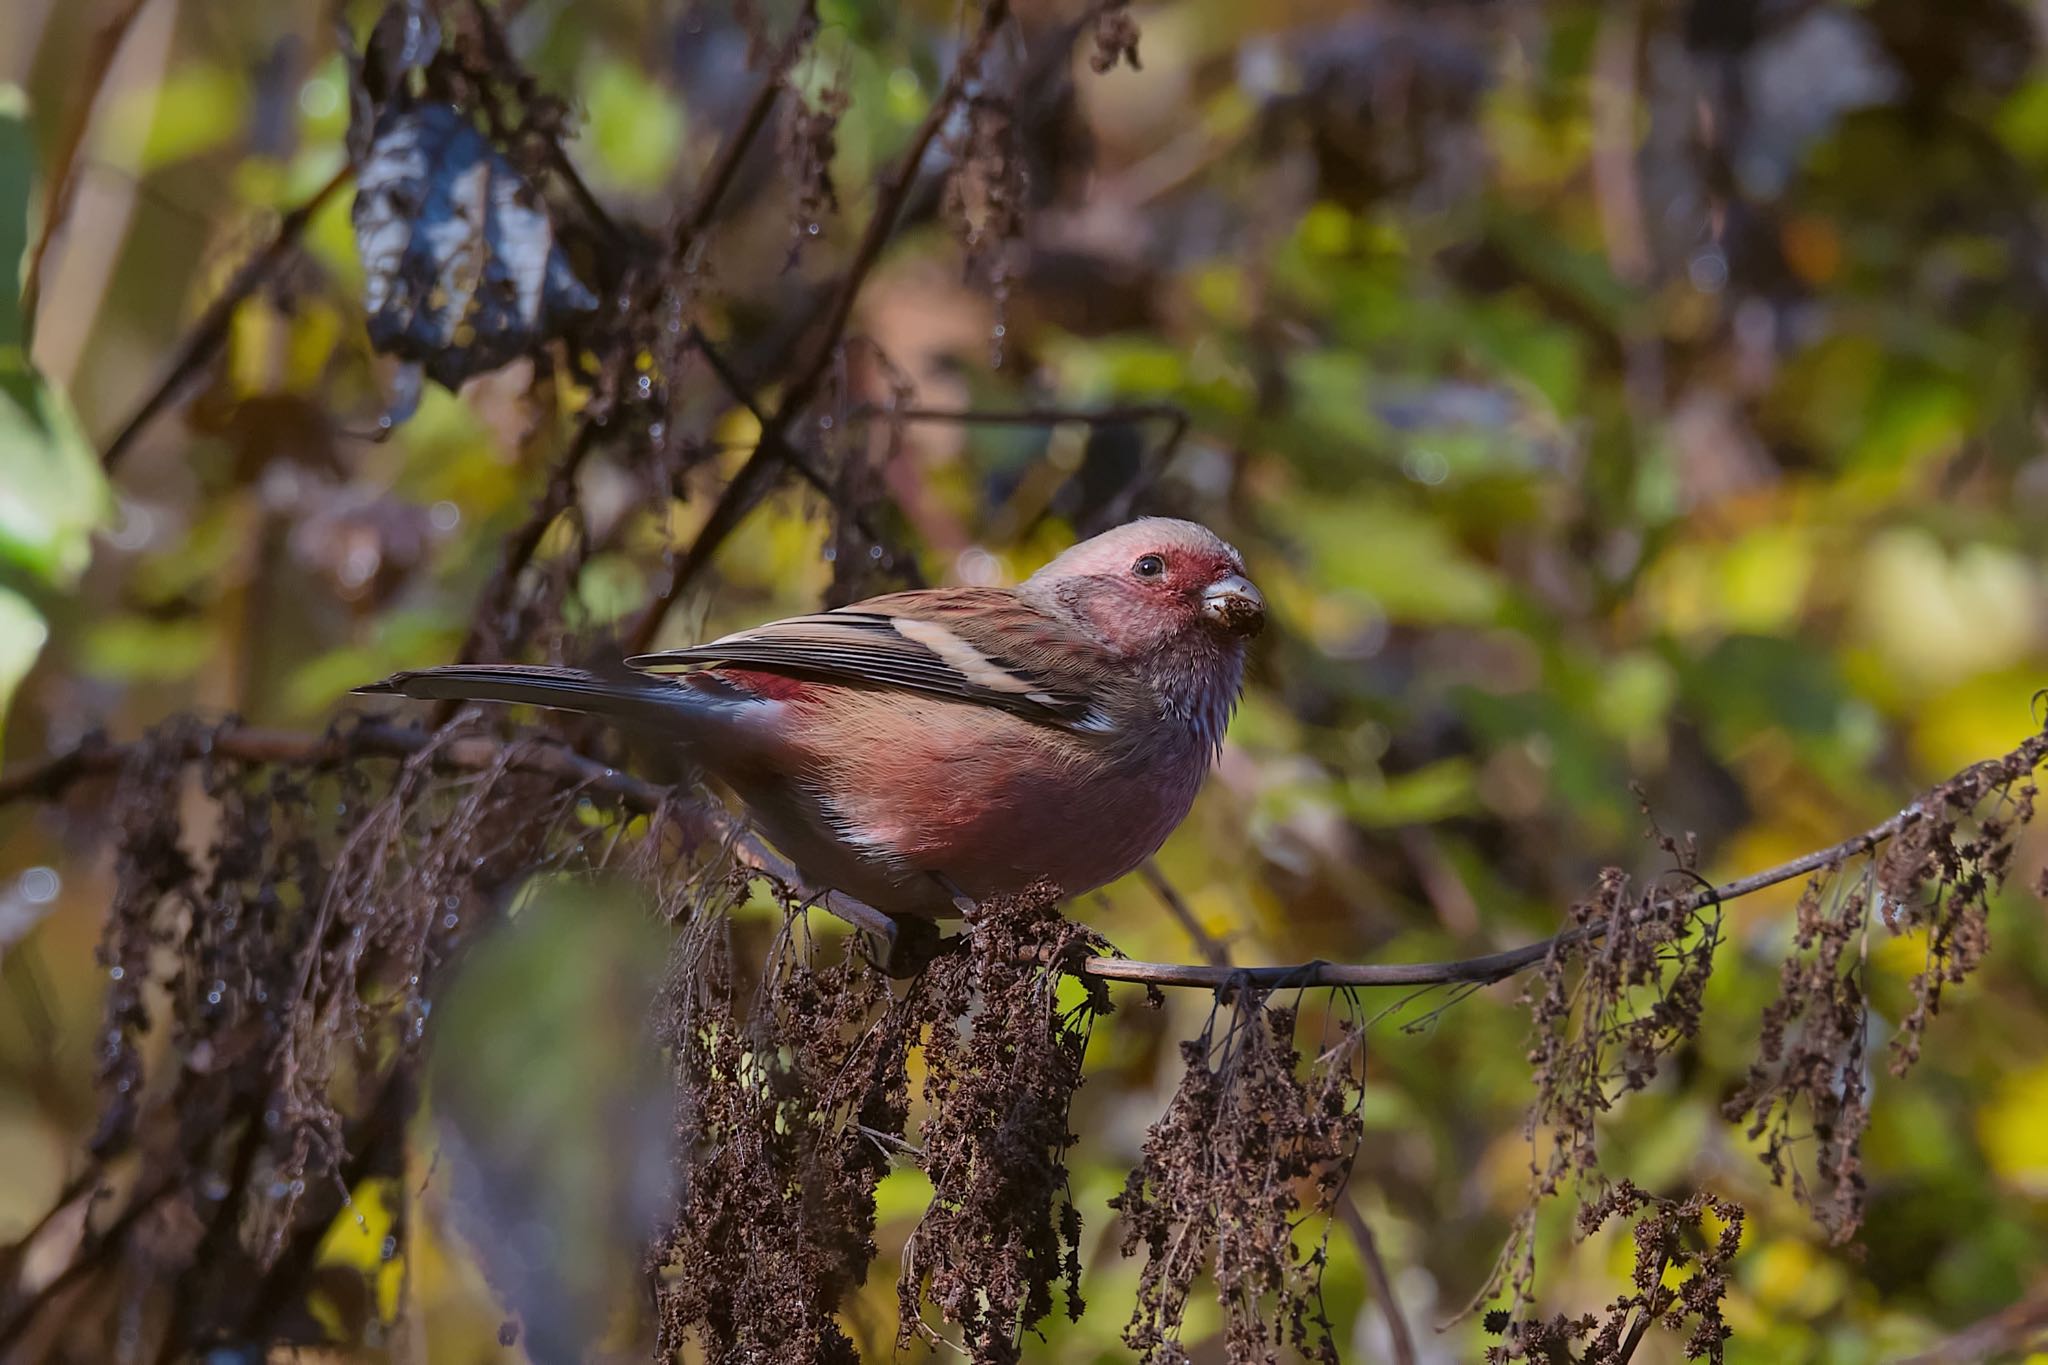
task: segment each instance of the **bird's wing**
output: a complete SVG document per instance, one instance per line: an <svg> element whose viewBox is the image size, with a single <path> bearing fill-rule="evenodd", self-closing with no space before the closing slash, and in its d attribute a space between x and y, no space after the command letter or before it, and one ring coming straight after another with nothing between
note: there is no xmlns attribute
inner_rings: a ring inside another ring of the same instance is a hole
<svg viewBox="0 0 2048 1365"><path fill-rule="evenodd" d="M1089 682L1104 663L1102 651L1070 628L1002 589L938 589L890 594L834 611L774 621L704 644L631 658L631 666L661 673L721 664L884 687L901 688L992 705L1036 721L1079 729L1099 728L1102 722L1091 701Z"/></svg>

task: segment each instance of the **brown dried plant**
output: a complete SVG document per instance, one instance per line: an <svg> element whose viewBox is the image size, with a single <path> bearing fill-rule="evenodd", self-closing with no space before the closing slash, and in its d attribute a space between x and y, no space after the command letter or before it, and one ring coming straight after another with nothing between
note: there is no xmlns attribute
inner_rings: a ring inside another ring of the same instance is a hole
<svg viewBox="0 0 2048 1365"><path fill-rule="evenodd" d="M678 886L664 896L680 926L661 1034L674 1059L679 1207L647 1260L659 1315L658 1349L672 1357L693 1340L712 1358L815 1362L859 1360L833 1315L845 1293L860 1284L874 1255L874 1191L900 1141L908 1109L905 1056L915 1031L881 973L854 952L820 968L801 910L792 906L745 1009L723 902Z"/></svg>
<svg viewBox="0 0 2048 1365"><path fill-rule="evenodd" d="M1731 1331L1721 1311L1745 1224L1742 1206L1697 1191L1682 1199L1657 1198L1624 1178L1580 1210L1576 1230L1589 1237L1612 1219L1632 1219L1633 1262L1630 1288L1610 1303L1604 1315L1517 1320L1505 1309L1487 1315L1487 1330L1506 1339L1486 1352L1488 1362L1523 1360L1581 1365L1625 1365L1654 1324L1676 1333L1693 1324L1684 1347L1686 1359L1705 1359L1720 1365ZM1691 1269L1675 1286L1665 1280Z"/></svg>
<svg viewBox="0 0 2048 1365"><path fill-rule="evenodd" d="M1094 1021L1111 1008L1102 983L1086 983L1079 999L1063 1008L1059 997L1064 968L1106 946L1094 933L1059 916L1057 889L1044 883L1020 895L988 902L970 922L969 947L933 962L920 983L917 1010L925 1032L920 1161L934 1188L930 1203L904 1247L899 1285L899 1343L938 1335L921 1319L920 1298L958 1327L969 1356L977 1362L1015 1362L1021 1358L1021 1336L1053 1311L1053 1285L1063 1282L1066 1313L1077 1321L1081 1315L1080 1219L1069 1190L1066 1153L1076 1140L1068 1119Z"/></svg>
<svg viewBox="0 0 2048 1365"><path fill-rule="evenodd" d="M292 766L211 750L216 730L186 720L130 747L111 810L118 884L97 954L109 977L99 1065L102 1106L91 1143L88 1187L120 1162L138 1171L127 1224L152 1244L161 1275L127 1257L104 1290L157 1313L168 1346L292 1320L317 1241L359 1180L399 1169L395 1142L410 1104L436 974L456 941L495 914L511 889L539 870L595 860L576 821L580 793L515 772L524 746L504 746L496 763L452 781L437 769L447 734L396 765L378 759ZM349 736L338 731L331 746L345 755ZM187 781L195 755L201 781Z"/></svg>
<svg viewBox="0 0 2048 1365"><path fill-rule="evenodd" d="M1273 1006L1268 992L1237 985L1222 992L1200 1037L1181 1045L1186 1073L1167 1110L1147 1135L1142 1160L1115 1201L1125 1225L1122 1253L1146 1252L1136 1307L1124 1339L1149 1362L1190 1360L1179 1339L1187 1305L1199 1275L1208 1270L1226 1315L1225 1347L1235 1361L1278 1361L1284 1348L1320 1361L1338 1360L1333 1330L1320 1299L1320 1282L1327 1255L1328 1223L1303 1252L1296 1241L1312 1215L1327 1215L1344 1187L1362 1131L1363 1033L1354 1011L1332 1019L1321 1052L1305 1069L1294 1041L1300 1006Z"/></svg>
<svg viewBox="0 0 2048 1365"><path fill-rule="evenodd" d="M1872 1027L1867 967L1873 912L1889 935L1919 935L1925 939L1925 964L1909 983L1910 1004L1890 1042L1892 1075L1903 1075L1915 1064L1946 987L1961 982L1980 964L1989 943L1990 899L2011 873L2016 835L2033 817L2038 789L2032 774L2045 746L2038 737L2005 758L1975 765L1928 792L1902 815L1899 830L1880 853L1866 856L1854 876L1837 867L1808 881L1798 902L1792 951L1781 968L1778 996L1763 1014L1758 1051L1743 1087L1723 1106L1730 1121L1749 1120L1747 1135L1765 1141L1761 1157L1775 1182L1787 1183L1835 1243L1847 1242L1861 1225L1864 1194L1860 1148L1871 1115L1866 1050ZM1803 1166L1799 1149L1811 1146Z"/></svg>
<svg viewBox="0 0 2048 1365"><path fill-rule="evenodd" d="M2034 814L2034 770L2048 750L2048 733L2031 738L2005 757L1966 768L1877 829L1832 851L1803 888L1777 998L1764 1012L1756 1061L1723 1112L1765 1143L1760 1156L1775 1181L1787 1183L1835 1243L1852 1238L1862 1218L1861 1140L1871 1112L1865 1049L1872 1025L1865 973L1873 909L1891 934L1925 934L1928 960L1909 987L1912 1002L1892 1041L1894 1075L1912 1066L1945 986L1961 981L1980 963L1987 945L1990 899L2012 870L2015 837ZM1722 923L1715 891L1699 877L1694 847L1652 831L1674 874L1640 890L1620 870L1607 870L1524 991L1532 1012L1530 1059L1536 1091L1525 1127L1531 1146L1531 1196L1479 1301L1506 1292L1511 1303L1488 1318L1505 1343L1493 1351L1496 1359L1617 1360L1607 1330L1590 1319L1531 1318L1537 1213L1544 1202L1563 1193L1579 1199L1582 1235L1616 1212L1636 1212L1647 1198L1628 1185L1610 1186L1598 1156L1598 1125L1623 1097L1652 1083L1663 1061L1697 1034ZM1693 1199L1739 1229L1740 1207L1701 1193ZM1696 1333L1692 1346L1718 1359L1719 1345ZM1720 1322L1689 1309L1705 1334Z"/></svg>

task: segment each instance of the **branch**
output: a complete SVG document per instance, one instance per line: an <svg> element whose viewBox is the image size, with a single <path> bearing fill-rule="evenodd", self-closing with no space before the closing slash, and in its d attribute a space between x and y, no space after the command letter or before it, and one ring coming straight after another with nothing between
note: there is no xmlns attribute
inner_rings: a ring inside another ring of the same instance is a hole
<svg viewBox="0 0 2048 1365"><path fill-rule="evenodd" d="M519 576L531 560L551 523L574 502L579 469L595 446L598 424L585 414L526 521L506 541L503 558L481 596L459 658L466 662L480 657L496 630L492 622L511 607ZM812 27L807 14L763 77L741 121L721 147L687 211L680 217L671 242L671 266L679 266L691 247L712 222L745 157L760 134L785 82L787 71ZM494 33L494 20L485 7L476 6L481 22ZM565 167L568 162L558 143L550 140L555 158ZM704 339L692 328L692 339L701 347ZM502 33L494 37L502 45Z"/></svg>
<svg viewBox="0 0 2048 1365"><path fill-rule="evenodd" d="M577 474L594 446L599 424L587 414L580 419L571 440L553 469L547 484L525 521L505 541L501 561L483 590L472 613L470 627L457 656L457 662L476 662L500 635L498 623L512 607L519 577L537 550L548 528L575 500Z"/></svg>
<svg viewBox="0 0 2048 1365"><path fill-rule="evenodd" d="M688 338L734 400L749 412L765 432L769 421L757 397L720 351L697 328L691 327ZM780 459L817 492L836 500L839 492L825 472L801 450L783 439L779 447ZM856 506L846 510L856 528L869 543L890 549L893 563L916 575L916 562L914 557L890 545L863 509Z"/></svg>
<svg viewBox="0 0 2048 1365"><path fill-rule="evenodd" d="M88 1226L80 1253L63 1268L16 1303L0 1321L0 1355L5 1353L41 1312L43 1307L101 1263L107 1253L124 1247L131 1232L148 1215L181 1187L182 1177L176 1174L162 1178L146 1189L132 1195L123 1210L106 1228L94 1233Z"/></svg>
<svg viewBox="0 0 2048 1365"><path fill-rule="evenodd" d="M210 362L226 340L235 309L265 283L290 254L315 215L353 176L355 167L346 164L306 200L282 216L272 240L237 272L231 281L186 333L165 372L104 448L102 466L111 475L143 430L170 404L187 382Z"/></svg>
<svg viewBox="0 0 2048 1365"><path fill-rule="evenodd" d="M1342 964L1314 961L1287 966L1245 967L1147 962L1111 957L1088 957L1078 969L1081 974L1104 980L1137 982L1150 985L1217 988L1240 985L1269 990L1308 987L1380 988L1457 984L1494 984L1542 962L1555 951L1604 936L1606 925L1593 922L1516 949L1456 961L1401 964ZM1727 902L1841 863L1883 844L1922 816L1922 803L1916 802L1885 821L1835 845L1754 874L1672 900L1672 907L1689 911ZM2031 752L2036 764L2045 745L2037 738L2013 755Z"/></svg>
<svg viewBox="0 0 2048 1365"><path fill-rule="evenodd" d="M480 771L496 767L510 751L510 769L555 778L648 816L666 816L696 840L728 842L742 861L769 875L858 929L878 935L892 952L907 931L885 912L836 891L807 888L794 866L721 810L700 802L679 800L670 789L636 778L552 741L528 741L508 746L483 735L439 740L428 731L371 722L319 735L228 725L184 737L184 761L221 756L249 763L292 763L318 768L374 756L405 758L432 748L432 763L450 771ZM1077 966L1076 973L1102 980L1214 989L1231 986L1277 989L1320 987L1366 988L1495 983L1542 962L1561 949L1604 936L1606 924L1592 922L1520 948L1456 961L1395 964L1337 964L1321 961L1265 967L1147 962L1115 957L1089 957ZM1667 901L1682 913L1722 904L1816 872L1835 869L1851 858L1870 852L1918 822L1937 799L1951 799L1975 785L1979 792L2030 773L2048 756L2048 731L2042 731L2002 757L1971 766L1932 793L1857 835L1777 866ZM54 800L80 779L113 775L148 742L116 746L99 739L0 778L0 806L23 800Z"/></svg>
<svg viewBox="0 0 2048 1365"><path fill-rule="evenodd" d="M879 185L875 206L850 263L833 292L813 344L785 386L782 401L773 416L763 424L755 451L725 488L687 551L674 562L667 579L626 638L635 653L649 649L671 607L774 481L773 477L793 449L789 430L814 397L826 377L861 288L876 265L916 184L925 154L943 128L980 64L981 56L1008 14L1007 0L987 0L976 35L964 47L946 83L906 147L893 173Z"/></svg>
<svg viewBox="0 0 2048 1365"><path fill-rule="evenodd" d="M1057 407L1004 410L953 410L865 404L849 414L854 419L880 418L896 424L917 422L946 423L973 426L1050 426L1072 422L1098 427L1160 421L1169 424L1165 437L1155 449L1144 456L1135 475L1104 504L1083 530L1098 531L1128 521L1133 505L1171 462L1192 423L1188 411L1174 403L1152 402L1118 405L1092 409Z"/></svg>
<svg viewBox="0 0 2048 1365"><path fill-rule="evenodd" d="M1215 988L1236 985L1265 989L1312 987L1372 988L1495 983L1538 964L1559 950L1604 936L1607 925L1595 921L1517 949L1449 962L1398 964L1338 964L1316 961L1288 966L1246 967L1145 962L1109 957L1089 957L1077 968L1081 974L1104 980L1129 981L1151 985ZM1841 842L1765 870L1668 900L1664 907L1686 913L1726 903L1811 874L1838 869L1847 859L1871 852L1920 821L1930 809L1963 796L1979 796L2000 783L2018 780L2036 770L2048 754L2048 729L2031 736L2007 754L1972 765L1885 820Z"/></svg>
<svg viewBox="0 0 2048 1365"><path fill-rule="evenodd" d="M40 227L29 255L21 291L21 314L32 331L39 304L46 257L53 241L68 218L77 192L80 155L93 110L103 91L110 70L146 0L123 0L121 7L105 21L94 36L83 64L67 76L67 84L80 92L48 165L47 192Z"/></svg>
<svg viewBox="0 0 2048 1365"><path fill-rule="evenodd" d="M549 130L543 141L549 167L562 183L579 210L612 250L624 249L630 238L593 194L563 147L561 140ZM476 26L485 59L500 72L510 73L511 82L523 101L529 101L534 79L517 57L494 11L481 0L469 0L468 7ZM497 102L485 99L485 112L499 134L509 131L498 126Z"/></svg>
<svg viewBox="0 0 2048 1365"><path fill-rule="evenodd" d="M787 42L763 76L737 126L709 167L695 203L676 225L670 246L671 266L681 267L695 242L708 227L724 195L733 182L748 150L762 131L785 84L788 71L815 29L815 5L807 3Z"/></svg>
<svg viewBox="0 0 2048 1365"><path fill-rule="evenodd" d="M1962 1365L1994 1358L2018 1357L2048 1344L2048 1292L2038 1288L2017 1302L1939 1342L1929 1350L1902 1361L1900 1365Z"/></svg>
<svg viewBox="0 0 2048 1365"><path fill-rule="evenodd" d="M670 819L695 841L728 843L741 861L786 884L854 927L879 936L892 949L900 933L895 921L883 912L836 891L806 892L795 867L718 807L679 798L671 789L636 778L557 743L529 740L508 745L482 735L441 738L429 730L370 722L317 735L229 724L181 737L179 756L184 763L219 757L252 764L291 764L315 769L330 768L365 757L409 758L431 748L434 766L448 771L473 772L495 769L509 752L510 770L547 777L612 801L633 813ZM80 780L117 775L130 760L157 749L163 740L115 744L96 739L39 764L0 776L0 807L22 800L54 801Z"/></svg>
<svg viewBox="0 0 2048 1365"><path fill-rule="evenodd" d="M1388 1331L1394 1365L1417 1365L1418 1358L1412 1334L1402 1313L1386 1265L1371 1227L1348 1193L1340 1192L1336 1201L1336 1212L1355 1242L1379 1303Z"/></svg>
<svg viewBox="0 0 2048 1365"><path fill-rule="evenodd" d="M1204 961L1214 967L1228 967L1232 961L1227 945L1208 932L1194 911L1159 867L1156 859L1150 857L1139 867L1139 874L1187 934Z"/></svg>

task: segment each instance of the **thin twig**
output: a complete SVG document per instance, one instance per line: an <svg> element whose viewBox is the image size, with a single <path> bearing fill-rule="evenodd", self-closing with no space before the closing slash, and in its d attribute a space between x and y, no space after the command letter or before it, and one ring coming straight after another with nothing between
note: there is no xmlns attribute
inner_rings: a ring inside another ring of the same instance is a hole
<svg viewBox="0 0 2048 1365"><path fill-rule="evenodd" d="M1231 957L1226 945L1209 932L1179 892L1166 877L1153 858L1140 865L1139 874L1181 926L1205 961L1211 966L1226 967L1231 964Z"/></svg>
<svg viewBox="0 0 2048 1365"><path fill-rule="evenodd" d="M671 607L750 511L756 498L766 491L769 472L779 464L783 437L780 429L764 428L761 439L740 469L726 485L704 523L683 554L674 560L662 585L625 637L626 652L633 655L650 650Z"/></svg>
<svg viewBox="0 0 2048 1365"><path fill-rule="evenodd" d="M737 126L707 170L692 208L679 219L670 242L671 263L679 267L708 226L750 149L764 127L786 83L788 71L815 27L815 5L808 2L783 48L765 72Z"/></svg>
<svg viewBox="0 0 2048 1365"><path fill-rule="evenodd" d="M1661 1294L1665 1292L1662 1286L1662 1279L1669 1264L1670 1252L1668 1246L1659 1256L1655 1272L1649 1279L1649 1286L1644 1293L1645 1302L1631 1310L1634 1319L1615 1357L1615 1365L1629 1365L1651 1326L1659 1320L1661 1313L1655 1309Z"/></svg>
<svg viewBox="0 0 2048 1365"><path fill-rule="evenodd" d="M579 470L595 446L598 424L586 412L552 473L541 497L526 520L507 541L501 562L480 598L459 658L472 662L492 643L496 620L510 608L519 576L535 554L548 526L574 503ZM760 134L786 78L787 70L811 24L800 22L789 43L764 76L742 120L722 146L688 210L681 216L671 243L672 264L680 264L692 244L712 222L748 151ZM480 5L481 21L489 31L494 20ZM702 339L693 327L691 339L701 345ZM503 34L490 34L502 46Z"/></svg>
<svg viewBox="0 0 2048 1365"><path fill-rule="evenodd" d="M321 734L229 725L187 736L180 757L187 762L219 757L252 764L295 764L319 770L368 757L405 758L433 746L433 764L446 771L487 771L504 762L511 770L548 777L641 815L665 816L696 843L729 843L741 860L811 898L835 916L894 945L897 925L886 913L837 891L807 892L795 867L715 806L679 798L671 789L630 776L557 743L519 741L507 761L507 745L482 735L440 740L429 730L370 722ZM37 765L0 776L0 807L19 800L55 800L79 780L117 775L130 760L150 750L150 740L124 745L95 740Z"/></svg>
<svg viewBox="0 0 2048 1365"><path fill-rule="evenodd" d="M1394 1365L1417 1365L1417 1355L1412 1335L1396 1299L1390 1276L1371 1227L1348 1194L1340 1194L1336 1202L1336 1211L1359 1250L1388 1329Z"/></svg>
<svg viewBox="0 0 2048 1365"><path fill-rule="evenodd" d="M2037 1287L2033 1292L1993 1314L1961 1330L1923 1352L1901 1361L1899 1365L1963 1365L1995 1358L2021 1358L2048 1345L2048 1288Z"/></svg>
<svg viewBox="0 0 2048 1365"><path fill-rule="evenodd" d="M39 230L29 256L21 293L21 315L32 329L39 302L46 254L70 213L76 195L81 150L91 117L120 48L147 0L124 0L123 6L98 29L83 63L67 77L67 84L79 93L58 145L49 162L49 186Z"/></svg>
<svg viewBox="0 0 2048 1365"><path fill-rule="evenodd" d="M693 327L687 337L734 400L749 412L763 431L767 430L768 420L758 398L723 355L699 330ZM778 452L779 458L816 491L836 500L840 492L827 475L803 450L782 438ZM841 510L850 517L854 526L871 545L883 546L889 551L892 564L905 570L914 581L919 579L914 556L891 546L863 509L855 506Z"/></svg>
<svg viewBox="0 0 2048 1365"><path fill-rule="evenodd" d="M235 310L273 275L293 250L314 216L353 177L355 167L346 164L310 197L283 215L270 242L243 266L186 333L163 374L103 449L102 464L112 474L146 427L176 398L185 385L213 359L227 338Z"/></svg>
<svg viewBox="0 0 2048 1365"><path fill-rule="evenodd" d="M0 1356L36 1318L44 1306L101 1262L103 1257L97 1249L121 1246L135 1226L158 1205L181 1187L183 1176L174 1174L163 1178L146 1190L132 1196L120 1215L103 1230L95 1234L88 1230L85 1237L86 1245L77 1257L18 1303L0 1323Z"/></svg>
<svg viewBox="0 0 2048 1365"><path fill-rule="evenodd" d="M1604 936L1606 924L1595 922L1513 950L1447 962L1400 964L1340 964L1318 961L1286 966L1242 967L1146 962L1110 957L1088 957L1079 968L1082 974L1105 980L1128 981L1152 985L1218 988L1231 984L1267 989L1321 986L1367 988L1464 983L1478 985L1493 984L1546 960L1555 951ZM1842 842L1768 869L1672 900L1673 908L1687 912L1727 902L1839 864L1883 844L1922 816L1922 805L1918 801L1886 820ZM2048 750L2048 742L2037 736L2006 757L2008 761L2031 759L2030 770Z"/></svg>
<svg viewBox="0 0 2048 1365"><path fill-rule="evenodd" d="M1143 458L1135 475L1098 509L1093 519L1084 529L1092 533L1127 520L1135 503L1171 463L1191 424L1191 415L1181 406L1161 401L1094 408L1050 407L1004 410L941 409L864 404L849 414L854 419L882 418L892 423L949 423L972 426L1054 426L1071 422L1096 427L1137 424L1149 421L1168 423L1167 433L1157 447Z"/></svg>
<svg viewBox="0 0 2048 1365"><path fill-rule="evenodd" d="M544 139L549 168L568 190L570 196L586 219L613 248L623 247L629 240L628 235L589 188L558 138L551 135ZM513 73L515 86L524 90L532 78L514 52L497 16L483 0L469 0L469 7L484 47L484 56L497 70Z"/></svg>
<svg viewBox="0 0 2048 1365"><path fill-rule="evenodd" d="M511 608L519 577L537 550L549 526L574 502L577 478L581 465L594 446L599 424L586 414L581 420L527 519L505 540L501 560L480 596L466 637L457 656L457 662L476 662L487 648L495 650L500 621Z"/></svg>
<svg viewBox="0 0 2048 1365"><path fill-rule="evenodd" d="M1103 505L1094 521L1084 529L1094 532L1127 520L1136 502L1159 478L1171 464L1190 427L1190 417L1184 410L1173 408L1170 427L1165 438L1151 455L1143 461L1134 477Z"/></svg>
<svg viewBox="0 0 2048 1365"><path fill-rule="evenodd" d="M786 383L778 410L762 426L761 437L752 455L727 485L686 552L674 561L665 581L626 637L635 652L649 649L673 605L769 488L791 448L791 428L824 383L861 289L876 265L918 180L925 154L944 126L979 68L982 53L1008 16L1007 0L993 0L984 7L977 33L962 50L945 85L907 145L896 168L878 187L876 204L850 262L831 295L814 333L816 338Z"/></svg>

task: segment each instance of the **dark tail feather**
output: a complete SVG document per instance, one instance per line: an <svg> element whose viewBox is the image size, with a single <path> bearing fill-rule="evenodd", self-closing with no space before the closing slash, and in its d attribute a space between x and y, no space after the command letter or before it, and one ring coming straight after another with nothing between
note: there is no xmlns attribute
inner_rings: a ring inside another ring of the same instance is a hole
<svg viewBox="0 0 2048 1365"><path fill-rule="evenodd" d="M674 725L677 720L697 715L704 709L690 691L672 680L636 675L609 677L573 669L505 664L460 664L397 673L382 681L353 689L360 694L395 694L417 699L523 703L635 722Z"/></svg>

